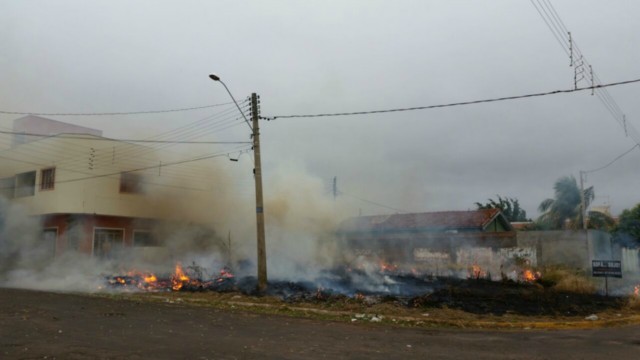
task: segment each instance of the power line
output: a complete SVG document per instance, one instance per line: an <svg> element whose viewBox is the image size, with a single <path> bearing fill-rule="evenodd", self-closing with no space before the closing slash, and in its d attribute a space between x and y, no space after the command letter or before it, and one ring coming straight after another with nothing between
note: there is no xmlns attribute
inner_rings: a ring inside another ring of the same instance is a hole
<svg viewBox="0 0 640 360"><path fill-rule="evenodd" d="M589 81L584 74L587 68L589 69L591 86L595 89L594 85L602 83L585 57L579 47L552 4L550 0L530 0L531 4L535 7L540 16L559 43L564 51L570 58L570 66L574 67L574 85L577 89L578 82L582 80ZM630 137L636 145L640 145L640 135L632 124L627 123L625 114L610 94L607 89L600 89L597 92L592 89L592 95L596 95L610 115L618 122L625 132L625 136Z"/></svg>
<svg viewBox="0 0 640 360"><path fill-rule="evenodd" d="M195 141L173 140L162 140L140 139L116 139L101 137L81 136L83 135L76 136L72 134L65 134L47 135L41 134L20 132L4 131L0 130L0 134L19 135L48 138L55 138L74 139L85 140L108 141L114 141L134 143L159 143L182 144L249 144L252 142L246 141Z"/></svg>
<svg viewBox="0 0 640 360"><path fill-rule="evenodd" d="M598 89L615 86L640 82L640 79L629 80L605 84L601 84L584 87L580 87L569 89L548 91L548 92L535 93L486 99L461 102L433 105L414 107L364 111L336 113L305 114L289 115L263 116L259 117L264 120L275 120L279 118L302 118L325 117L363 115L375 114L382 113L401 112L439 108L451 107L494 102L544 96L577 92L587 90Z"/></svg>
<svg viewBox="0 0 640 360"><path fill-rule="evenodd" d="M102 116L125 115L153 114L162 113L179 112L197 110L233 104L233 102L216 104L194 107L157 110L122 112L104 112L82 113L56 113L34 112L26 112L12 111L0 110L0 114L19 115L51 116Z"/></svg>
<svg viewBox="0 0 640 360"><path fill-rule="evenodd" d="M555 37L559 44L567 54L568 55L570 54L570 50L567 49L567 45L564 38L563 37L558 35L554 30L551 24L543 14L543 9L541 4L540 3L540 8L535 4L534 0L530 0L532 5L535 7L537 11L540 15L553 35Z"/></svg>
<svg viewBox="0 0 640 360"><path fill-rule="evenodd" d="M160 167L165 167L188 163L224 156L228 156L230 152L221 152L192 158L180 160L172 162L164 163L160 165L154 165L136 168L134 169L117 171L104 174L92 175L89 176L64 180L56 180L56 183L66 183L105 177L109 177L122 174L123 173L129 173L159 168ZM43 164L0 156L0 158L13 161L39 166L44 166ZM63 169L63 170L75 172L83 174L87 174L88 173L69 169ZM152 184L161 186L165 186L165 184L151 183ZM251 148L246 148L242 150L247 150Z"/></svg>
<svg viewBox="0 0 640 360"><path fill-rule="evenodd" d="M396 208L389 206L373 201L362 198L359 197L351 194L345 193L342 191L338 191L339 194L348 196L363 202L378 206L384 208L392 210L401 213L408 213L408 211Z"/></svg>
<svg viewBox="0 0 640 360"><path fill-rule="evenodd" d="M95 175L82 178L78 178L56 181L56 183L65 183L78 181L111 176L118 175L124 173L129 173L146 170L152 169L156 169L160 166L164 167L166 166L170 166L198 161L214 158L222 156L226 156L229 154L226 152L211 155L188 159L172 162L160 165L155 165L137 168L135 169L121 171L105 174Z"/></svg>
<svg viewBox="0 0 640 360"><path fill-rule="evenodd" d="M148 138L150 140L171 140L179 137L182 140L193 140L218 131L234 126L237 119L235 115L231 113L237 111L235 107L232 107L228 109L206 117L189 124L177 128ZM155 146L156 150L169 147L171 145ZM132 156L138 155L141 151L132 150ZM217 119L214 122L210 122L215 119Z"/></svg>
<svg viewBox="0 0 640 360"><path fill-rule="evenodd" d="M584 174L596 172L604 169L608 167L617 161L631 152L636 148L640 147L640 145L638 144L635 145L625 152L618 156L607 164L601 167L592 170L582 171Z"/></svg>

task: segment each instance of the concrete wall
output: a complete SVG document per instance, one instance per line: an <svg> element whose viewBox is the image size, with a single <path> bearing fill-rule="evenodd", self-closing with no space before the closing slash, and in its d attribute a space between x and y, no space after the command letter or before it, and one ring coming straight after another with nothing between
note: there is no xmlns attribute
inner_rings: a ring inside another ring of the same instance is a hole
<svg viewBox="0 0 640 360"><path fill-rule="evenodd" d="M612 260L620 260L621 255L619 247L614 247L609 234L602 231L592 230L584 231L582 230L570 231L557 230L559 231L523 231L517 233L517 238L518 246L524 247L535 248L536 250L538 265L544 266L553 265L561 265L584 270L591 269L591 260L595 259Z"/></svg>

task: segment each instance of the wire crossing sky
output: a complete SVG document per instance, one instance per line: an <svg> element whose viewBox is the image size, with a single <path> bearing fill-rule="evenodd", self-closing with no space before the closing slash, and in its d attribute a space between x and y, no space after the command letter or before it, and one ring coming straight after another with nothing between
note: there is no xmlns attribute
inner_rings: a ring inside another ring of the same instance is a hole
<svg viewBox="0 0 640 360"><path fill-rule="evenodd" d="M577 92L586 90L590 90L629 84L640 82L640 79L634 79L614 83L594 85L593 86L544 92L521 95L508 96L496 98L476 100L461 102L433 105L414 107L363 111L336 113L305 114L291 115L286 115L264 116L260 119L269 120L275 120L281 118L298 118L321 117L364 115L386 113L412 111L433 109L449 107L462 106L478 104L538 97Z"/></svg>

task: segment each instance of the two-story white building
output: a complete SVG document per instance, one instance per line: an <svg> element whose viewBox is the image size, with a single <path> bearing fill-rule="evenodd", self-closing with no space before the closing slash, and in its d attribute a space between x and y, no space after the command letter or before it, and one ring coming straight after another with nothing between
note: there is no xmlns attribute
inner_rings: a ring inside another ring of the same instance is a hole
<svg viewBox="0 0 640 360"><path fill-rule="evenodd" d="M42 225L43 241L49 242L53 254L60 254L69 249L99 257L109 258L119 249L131 246L145 246L156 245L152 230L158 223L174 221L179 210L172 207L171 197L178 191L182 202L191 202L194 206L211 200L201 192L182 190L176 184L175 176L171 177L171 169L162 167L162 160L156 148L104 138L100 130L92 129L35 116L28 116L14 121L14 132L18 133L0 154L0 194L15 204L24 205L31 216L39 218ZM206 215L193 212L184 220L194 223L207 223Z"/></svg>

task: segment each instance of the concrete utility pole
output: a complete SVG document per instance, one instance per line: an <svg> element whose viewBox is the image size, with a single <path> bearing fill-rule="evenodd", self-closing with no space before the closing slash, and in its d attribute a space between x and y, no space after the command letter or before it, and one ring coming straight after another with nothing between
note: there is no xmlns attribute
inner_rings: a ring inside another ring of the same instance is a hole
<svg viewBox="0 0 640 360"><path fill-rule="evenodd" d="M586 205L586 201L584 191L584 173L583 171L579 171L580 179L580 187L581 205L582 225L584 230L587 230L587 220Z"/></svg>
<svg viewBox="0 0 640 360"><path fill-rule="evenodd" d="M254 171L256 194L256 210L257 232L257 256L258 278L258 291L262 293L267 289L267 274L266 255L265 232L263 196L262 181L261 156L260 147L259 118L258 97L255 92L251 94L251 115L252 119L254 160Z"/></svg>
<svg viewBox="0 0 640 360"><path fill-rule="evenodd" d="M258 119L259 121L259 97L253 92L251 96L251 110L252 124L250 124L244 113L228 88L218 75L210 73L209 78L222 84L240 112L245 121L252 131L252 135L254 156L254 175L256 194L256 211L257 233L257 254L258 282L257 289L259 293L265 292L267 285L267 275L266 257L265 234L263 195L260 144L260 137Z"/></svg>

